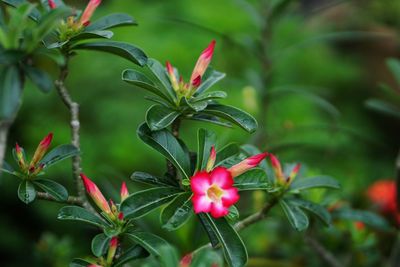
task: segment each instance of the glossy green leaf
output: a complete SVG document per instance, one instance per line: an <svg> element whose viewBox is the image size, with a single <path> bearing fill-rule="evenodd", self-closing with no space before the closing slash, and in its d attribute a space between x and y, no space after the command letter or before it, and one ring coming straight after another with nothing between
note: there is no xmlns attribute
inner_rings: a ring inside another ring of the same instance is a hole
<svg viewBox="0 0 400 267"><path fill-rule="evenodd" d="M187 222L187 221L193 213L192 211L193 209L191 199L191 193L187 192L189 193L184 193L179 195L170 203L165 207L161 213L160 217L161 223L163 228L169 231L172 231L177 229Z"/></svg>
<svg viewBox="0 0 400 267"><path fill-rule="evenodd" d="M169 246L169 244L163 239L153 234L146 232L134 232L132 233L127 233L125 236L132 240L143 247L145 249L152 255L157 257L161 256L160 255L159 249L165 246Z"/></svg>
<svg viewBox="0 0 400 267"><path fill-rule="evenodd" d="M78 44L73 46L72 49L77 50L83 49L88 50L92 50L105 52L113 54L121 57L141 66L147 63L147 57L143 51L135 46L128 43L119 42L111 41L105 42L94 42L84 43Z"/></svg>
<svg viewBox="0 0 400 267"><path fill-rule="evenodd" d="M134 260L148 257L150 255L148 251L143 248L143 247L139 245L136 245L124 251L124 253L114 262L113 267L117 267L125 265L124 264Z"/></svg>
<svg viewBox="0 0 400 267"><path fill-rule="evenodd" d="M188 119L195 120L193 121L198 121L207 123L211 123L217 125L229 128L233 127L232 126L232 124L220 120L217 116L213 116L208 114L200 113L201 114L196 114L189 117Z"/></svg>
<svg viewBox="0 0 400 267"><path fill-rule="evenodd" d="M210 155L211 149L216 143L216 136L214 132L206 130L207 129L200 128L198 131L198 136L197 134L198 139L197 156L197 162L196 169L199 170L204 170L206 167L208 159Z"/></svg>
<svg viewBox="0 0 400 267"><path fill-rule="evenodd" d="M116 14L111 14L103 17L95 21L85 28L85 31L94 31L110 29L116 27L133 25L137 25L137 23L134 18L128 15L129 14L119 13L114 13Z"/></svg>
<svg viewBox="0 0 400 267"><path fill-rule="evenodd" d="M216 165L220 165L222 164L228 159L235 156L239 153L239 148L237 144L235 143L230 143L218 151L217 150Z"/></svg>
<svg viewBox="0 0 400 267"><path fill-rule="evenodd" d="M33 30L32 35L34 36L35 40L36 41L40 41L43 39L58 26L60 25L63 18L73 12L70 7L64 6L63 7L59 7L55 9L53 9L43 15L43 17L42 15L38 21L37 25ZM35 47L31 47L32 51ZM37 43L33 45L37 46Z"/></svg>
<svg viewBox="0 0 400 267"><path fill-rule="evenodd" d="M141 140L154 149L160 153L165 157L183 174L185 178L189 178L191 171L190 162L188 157L181 145L178 141L169 131L165 129L158 131L152 132L148 127L146 123L140 125L138 129L138 135Z"/></svg>
<svg viewBox="0 0 400 267"><path fill-rule="evenodd" d="M170 202L178 194L183 192L180 189L171 187L157 187L137 192L131 195L121 203L121 210L124 214L125 218L137 218L145 215L155 209L166 203Z"/></svg>
<svg viewBox="0 0 400 267"><path fill-rule="evenodd" d="M203 112L212 115L220 117L228 121L237 125L243 129L250 133L254 132L257 128L257 121L249 114L241 110L231 106L215 104L209 104Z"/></svg>
<svg viewBox="0 0 400 267"><path fill-rule="evenodd" d="M134 181L135 181L151 185L166 186L168 186L179 187L179 183L173 178L162 177L154 176L150 174L143 172L134 172L131 176L130 178Z"/></svg>
<svg viewBox="0 0 400 267"><path fill-rule="evenodd" d="M219 240L208 218L206 213L199 213L197 214L196 214L200 222L208 237L213 248L217 248L215 247L219 244Z"/></svg>
<svg viewBox="0 0 400 267"><path fill-rule="evenodd" d="M2 168L1 167L0 171L2 171L9 174L14 175L15 175L15 171L13 167L8 163L5 161L3 161Z"/></svg>
<svg viewBox="0 0 400 267"><path fill-rule="evenodd" d="M215 91L211 92L205 93L191 99L191 102L195 102L193 103L199 102L211 100L218 99L222 99L227 97L227 93L223 91Z"/></svg>
<svg viewBox="0 0 400 267"><path fill-rule="evenodd" d="M292 203L292 204L297 206L312 213L318 217L324 224L328 226L331 225L332 219L330 213L322 206L312 202L305 200L297 198L296 198L288 200Z"/></svg>
<svg viewBox="0 0 400 267"><path fill-rule="evenodd" d="M229 209L229 213L226 217L229 221L234 222L238 220L240 215L238 210L233 204Z"/></svg>
<svg viewBox="0 0 400 267"><path fill-rule="evenodd" d="M0 68L0 120L2 119L9 120L13 118L16 114L16 113L19 108L21 101L23 84L17 67L13 66L6 67Z"/></svg>
<svg viewBox="0 0 400 267"><path fill-rule="evenodd" d="M96 235L92 240L91 244L91 248L92 252L96 257L100 257L106 253L109 246L109 245L111 238L107 236L103 233Z"/></svg>
<svg viewBox="0 0 400 267"><path fill-rule="evenodd" d="M400 109L399 107L395 105L379 99L368 99L365 103L366 107L370 109L383 114L394 117L395 118L400 119Z"/></svg>
<svg viewBox="0 0 400 267"><path fill-rule="evenodd" d="M182 107L186 106L190 108L192 110L198 112L203 110L207 107L208 103L208 101L204 100L205 101L191 102L185 97L184 96L181 100L180 105Z"/></svg>
<svg viewBox="0 0 400 267"><path fill-rule="evenodd" d="M152 105L148 110L146 114L146 122L149 127L152 131L155 131L163 129L167 127L173 123L177 118L180 114L178 111L172 110L163 106L159 105Z"/></svg>
<svg viewBox="0 0 400 267"><path fill-rule="evenodd" d="M51 77L45 72L39 69L33 67L25 66L24 69L27 75L30 79L42 92L46 93L50 92L53 87L53 81Z"/></svg>
<svg viewBox="0 0 400 267"><path fill-rule="evenodd" d="M123 71L122 76L122 80L126 82L134 85L160 97L170 103L173 103L171 97L167 95L160 89L147 77L143 74L135 70L129 69Z"/></svg>
<svg viewBox="0 0 400 267"><path fill-rule="evenodd" d="M159 259L162 267L175 267L180 266L177 252L175 248L169 245L164 245L166 246L161 246L158 250L160 255Z"/></svg>
<svg viewBox="0 0 400 267"><path fill-rule="evenodd" d="M225 74L217 71L209 67L206 71L202 79L201 85L199 87L196 91L195 96L201 95L202 93L211 87L216 83L225 77Z"/></svg>
<svg viewBox="0 0 400 267"><path fill-rule="evenodd" d="M221 255L216 251L210 248L208 249L203 249L199 251L193 257L192 264L191 262L190 267L209 267L214 265L215 266L224 266L222 255Z"/></svg>
<svg viewBox="0 0 400 267"><path fill-rule="evenodd" d="M386 60L386 64L392 73L395 78L398 85L400 85L400 61L398 59L394 58L390 58Z"/></svg>
<svg viewBox="0 0 400 267"><path fill-rule="evenodd" d="M175 91L172 87L166 72L166 69L161 63L154 59L150 58L147 62L146 66L156 80L156 82L159 86L157 87L162 88L164 88L169 96L169 98L173 100L173 103L177 97Z"/></svg>
<svg viewBox="0 0 400 267"><path fill-rule="evenodd" d="M385 219L377 214L369 211L346 208L347 209L342 209L334 211L332 215L335 219L342 219L354 221L359 221L364 223L367 225L380 229L388 229L389 225Z"/></svg>
<svg viewBox="0 0 400 267"><path fill-rule="evenodd" d="M50 195L56 200L61 202L67 200L68 198L68 193L64 186L54 181L46 179L34 179L34 184Z"/></svg>
<svg viewBox="0 0 400 267"><path fill-rule="evenodd" d="M237 177L235 177L234 182L235 182L234 186L240 191L249 190L266 190L270 188L271 188L271 186L268 182L267 176L264 170L257 168L248 171Z"/></svg>
<svg viewBox="0 0 400 267"><path fill-rule="evenodd" d="M21 5L26 3L26 1L24 0L2 0L2 2L8 5L15 7L17 7ZM32 8L31 12L30 12L29 16L32 20L37 21L40 19L41 15L38 9L36 8Z"/></svg>
<svg viewBox="0 0 400 267"><path fill-rule="evenodd" d="M91 213L85 209L81 207L75 206L66 206L62 208L61 208L58 214L57 218L61 220L67 220L80 221L97 226L101 228L108 227L108 224L98 216Z"/></svg>
<svg viewBox="0 0 400 267"><path fill-rule="evenodd" d="M304 178L295 179L291 185L289 189L292 191L305 190L315 188L328 188L339 189L340 185L338 181L331 177L327 176L318 176L314 177Z"/></svg>
<svg viewBox="0 0 400 267"><path fill-rule="evenodd" d="M113 34L113 32L109 31L102 31L98 30L100 31L85 31L78 34L74 36L70 39L70 42L86 40L91 39L96 39L103 38L108 39L112 38Z"/></svg>
<svg viewBox="0 0 400 267"><path fill-rule="evenodd" d="M58 146L45 155L41 161L39 162L45 165L44 168L46 168L54 164L70 157L71 157L75 156L79 154L79 150L74 146L70 144L66 144Z"/></svg>
<svg viewBox="0 0 400 267"><path fill-rule="evenodd" d="M291 225L295 230L300 231L307 229L309 222L308 218L304 212L298 207L282 199L278 201L280 205Z"/></svg>
<svg viewBox="0 0 400 267"><path fill-rule="evenodd" d="M29 180L24 180L19 184L18 191L18 196L20 200L26 204L28 204L35 200L36 196L36 191L32 182L28 181Z"/></svg>
<svg viewBox="0 0 400 267"><path fill-rule="evenodd" d="M246 265L248 257L247 251L244 244L242 240L238 234L225 218L214 219L206 212L205 217L208 221L211 227L223 248L224 256L226 261L230 267L242 267Z"/></svg>
<svg viewBox="0 0 400 267"><path fill-rule="evenodd" d="M69 265L69 267L86 267L91 265L92 263L93 262L85 261L87 260L76 258L78 259L74 259Z"/></svg>

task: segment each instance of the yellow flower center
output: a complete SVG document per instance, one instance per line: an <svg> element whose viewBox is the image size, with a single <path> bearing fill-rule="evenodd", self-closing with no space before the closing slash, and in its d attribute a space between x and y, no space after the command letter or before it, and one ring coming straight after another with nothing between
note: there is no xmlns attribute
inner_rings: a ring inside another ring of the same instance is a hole
<svg viewBox="0 0 400 267"><path fill-rule="evenodd" d="M207 190L207 196L214 202L219 202L224 192L223 191L220 187L214 184Z"/></svg>

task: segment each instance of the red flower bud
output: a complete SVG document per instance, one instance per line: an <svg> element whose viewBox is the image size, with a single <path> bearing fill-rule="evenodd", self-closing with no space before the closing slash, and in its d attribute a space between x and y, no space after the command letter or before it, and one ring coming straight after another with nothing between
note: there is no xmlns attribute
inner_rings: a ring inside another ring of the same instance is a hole
<svg viewBox="0 0 400 267"><path fill-rule="evenodd" d="M107 256L107 263L110 264L111 264L115 255L118 245L118 241L117 237L112 237L111 242L110 240L109 248Z"/></svg>
<svg viewBox="0 0 400 267"><path fill-rule="evenodd" d="M216 159L216 151L214 146L212 146L211 149L210 154L206 167L206 171L209 172L213 169Z"/></svg>
<svg viewBox="0 0 400 267"><path fill-rule="evenodd" d="M179 267L190 267L190 265L192 261L193 256L190 252L189 254L187 254L181 259Z"/></svg>
<svg viewBox="0 0 400 267"><path fill-rule="evenodd" d="M244 173L250 169L255 167L263 160L264 160L268 153L260 153L262 154L255 155L250 157L235 165L230 168L229 167L229 171L232 175L232 177L235 177L240 175Z"/></svg>
<svg viewBox="0 0 400 267"><path fill-rule="evenodd" d="M93 182L87 177L83 174L80 174L80 175L82 179L86 190L89 195L97 206L104 212L109 215L113 215L111 209L103 195L94 182Z"/></svg>
<svg viewBox="0 0 400 267"><path fill-rule="evenodd" d="M204 74L207 68L211 61L213 55L214 49L216 42L217 41L213 40L212 41L209 45L201 54L195 66L190 79L192 85L196 87L195 85L196 84L200 85L201 79L201 78ZM196 83L195 82L195 80L199 80Z"/></svg>
<svg viewBox="0 0 400 267"><path fill-rule="evenodd" d="M97 7L100 5L101 1L102 0L90 0L86 8L83 12L80 19L80 24L86 27L87 26L90 24L90 19L92 16Z"/></svg>
<svg viewBox="0 0 400 267"><path fill-rule="evenodd" d="M35 167L40 160L41 160L48 149L51 143L53 136L52 132L51 134L50 132L39 144L30 163L30 168Z"/></svg>
<svg viewBox="0 0 400 267"><path fill-rule="evenodd" d="M121 202L125 200L129 195L129 193L125 182L123 182L121 187L120 194L121 198Z"/></svg>
<svg viewBox="0 0 400 267"><path fill-rule="evenodd" d="M51 9L55 9L56 8L56 4L55 4L54 0L48 0L48 4L50 8Z"/></svg>

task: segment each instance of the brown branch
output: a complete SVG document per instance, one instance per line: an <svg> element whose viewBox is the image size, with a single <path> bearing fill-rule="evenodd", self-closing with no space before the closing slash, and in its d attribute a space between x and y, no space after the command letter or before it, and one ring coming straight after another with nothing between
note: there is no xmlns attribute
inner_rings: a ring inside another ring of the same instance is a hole
<svg viewBox="0 0 400 267"><path fill-rule="evenodd" d="M310 233L305 235L305 241L320 257L327 264L332 267L342 267L345 266L338 261L337 261L334 255L329 251L320 243L319 243Z"/></svg>
<svg viewBox="0 0 400 267"><path fill-rule="evenodd" d="M36 192L36 195L38 199L49 201L62 203L75 205L82 206L83 206L84 203L83 202L79 197L73 196L69 196L67 200L63 201L59 201L47 193L43 192Z"/></svg>
<svg viewBox="0 0 400 267"><path fill-rule="evenodd" d="M68 75L68 63L65 64L61 69L59 77L55 82L56 89L61 99L70 112L71 143L74 146L80 151L80 132L79 109L79 104L73 101L65 85L65 81ZM81 164L81 160L80 153L72 157L72 166L73 176L76 184L78 197L82 200L82 206L87 209L93 211L93 209L89 203L86 197L85 191L82 180L80 178L80 174L82 171ZM67 56L67 63L68 62L68 56Z"/></svg>

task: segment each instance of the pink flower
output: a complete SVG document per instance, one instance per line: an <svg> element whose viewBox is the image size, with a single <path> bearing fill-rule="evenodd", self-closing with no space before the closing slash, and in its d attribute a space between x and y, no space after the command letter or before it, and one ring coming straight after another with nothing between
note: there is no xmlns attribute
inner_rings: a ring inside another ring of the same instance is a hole
<svg viewBox="0 0 400 267"><path fill-rule="evenodd" d="M190 83L195 87L197 87L200 85L202 76L203 76L208 66L211 61L213 55L214 49L216 42L215 40L212 40L208 47L202 52L195 66L190 79Z"/></svg>
<svg viewBox="0 0 400 267"><path fill-rule="evenodd" d="M232 166L229 170L233 177L239 176L240 175L252 168L256 167L262 160L264 160L268 153L263 153L256 155L252 156L233 166Z"/></svg>
<svg viewBox="0 0 400 267"><path fill-rule="evenodd" d="M107 214L112 216L113 218L113 214L109 205L101 192L96 185L96 184L83 174L80 174L81 177L83 181L85 188L87 192L94 202L101 210Z"/></svg>
<svg viewBox="0 0 400 267"><path fill-rule="evenodd" d="M121 202L125 200L129 195L129 193L125 182L123 182L121 187L120 194L121 198Z"/></svg>
<svg viewBox="0 0 400 267"><path fill-rule="evenodd" d="M38 162L41 160L48 149L51 143L53 136L52 132L51 134L50 132L39 144L30 163L29 169L34 171Z"/></svg>
<svg viewBox="0 0 400 267"><path fill-rule="evenodd" d="M97 7L100 5L101 1L102 0L90 0L86 8L83 12L80 18L80 24L84 26L88 26L90 23L90 19L92 16Z"/></svg>
<svg viewBox="0 0 400 267"><path fill-rule="evenodd" d="M190 181L193 194L192 200L195 213L206 212L210 212L213 217L217 218L225 216L229 213L229 207L236 203L239 199L238 189L232 186L234 182L231 174L225 167L216 167L211 173L203 172L198 172L192 177Z"/></svg>
<svg viewBox="0 0 400 267"><path fill-rule="evenodd" d="M55 4L54 0L48 0L48 4L50 8L51 9L55 9L56 8L56 4Z"/></svg>

